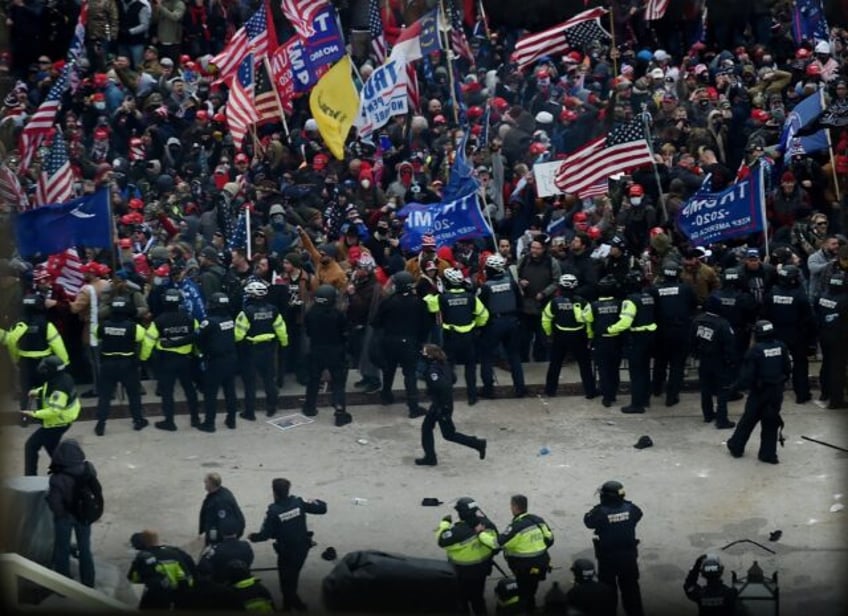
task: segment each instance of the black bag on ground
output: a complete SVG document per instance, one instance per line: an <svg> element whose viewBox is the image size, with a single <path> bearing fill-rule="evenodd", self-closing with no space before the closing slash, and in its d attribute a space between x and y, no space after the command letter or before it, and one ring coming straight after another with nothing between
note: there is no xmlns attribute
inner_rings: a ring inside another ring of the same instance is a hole
<svg viewBox="0 0 848 616"><path fill-rule="evenodd" d="M447 561L411 557L370 550L348 553L323 580L322 589L324 605L327 610L370 613L377 612L410 613L454 613L458 602L457 584L454 570Z"/></svg>

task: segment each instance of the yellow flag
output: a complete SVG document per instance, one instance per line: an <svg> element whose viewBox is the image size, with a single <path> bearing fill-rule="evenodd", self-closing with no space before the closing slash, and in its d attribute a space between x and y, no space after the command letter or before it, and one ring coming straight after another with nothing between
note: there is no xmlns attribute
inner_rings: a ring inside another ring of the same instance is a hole
<svg viewBox="0 0 848 616"><path fill-rule="evenodd" d="M309 101L311 113L317 124L322 138L333 155L340 160L344 160L344 144L359 110L360 103L359 96L351 76L351 62L349 56L345 56L334 65L327 73L322 76L311 92Z"/></svg>

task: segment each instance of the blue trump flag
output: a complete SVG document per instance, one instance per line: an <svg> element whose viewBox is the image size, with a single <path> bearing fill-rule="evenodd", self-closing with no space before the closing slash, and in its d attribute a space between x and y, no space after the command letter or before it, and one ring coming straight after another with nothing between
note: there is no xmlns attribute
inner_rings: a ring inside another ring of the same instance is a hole
<svg viewBox="0 0 848 616"><path fill-rule="evenodd" d="M49 255L59 253L76 246L108 248L112 246L112 225L110 213L109 189L102 189L94 194L82 197L60 204L45 205L19 214L15 222L15 232L17 247L22 256L27 257L38 254Z"/></svg>
<svg viewBox="0 0 848 616"><path fill-rule="evenodd" d="M435 237L438 246L451 245L461 238L476 238L488 236L491 232L483 217L475 192L454 201L435 204L408 204L398 215L407 215L404 225L405 231L401 237L401 247L405 250L415 252L421 249L421 239L424 234L432 233Z"/></svg>
<svg viewBox="0 0 848 616"><path fill-rule="evenodd" d="M792 109L787 115L785 119L780 141L780 147L782 151L786 150L787 146L798 132L809 125L823 113L822 94L818 91L805 98Z"/></svg>
<svg viewBox="0 0 848 616"><path fill-rule="evenodd" d="M762 167L758 165L756 172L749 175L746 179L718 192L712 192L705 188L710 185L706 179L702 187L683 206L678 217L678 227L694 246L702 246L763 231L765 223L765 212Z"/></svg>
<svg viewBox="0 0 848 616"><path fill-rule="evenodd" d="M472 193L476 192L479 187L479 182L474 175L474 169L468 161L466 154L466 148L469 135L467 129L458 145L454 162L452 166L447 185L444 190L442 198L442 203L454 201Z"/></svg>
<svg viewBox="0 0 848 616"><path fill-rule="evenodd" d="M821 0L794 0L792 12L792 33L797 46L804 41L829 40L828 27Z"/></svg>

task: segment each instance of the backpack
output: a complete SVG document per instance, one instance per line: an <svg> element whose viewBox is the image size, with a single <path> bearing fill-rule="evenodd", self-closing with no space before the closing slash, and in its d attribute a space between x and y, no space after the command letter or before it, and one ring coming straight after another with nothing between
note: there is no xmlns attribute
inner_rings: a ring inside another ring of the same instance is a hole
<svg viewBox="0 0 848 616"><path fill-rule="evenodd" d="M231 314L235 317L241 311L243 304L243 287L240 280L232 270L227 269L220 276L220 292L224 293L229 299Z"/></svg>
<svg viewBox="0 0 848 616"><path fill-rule="evenodd" d="M85 462L85 470L81 476L76 478L71 512L78 522L82 524L90 524L100 519L104 510L104 502L101 484L94 473L90 463Z"/></svg>

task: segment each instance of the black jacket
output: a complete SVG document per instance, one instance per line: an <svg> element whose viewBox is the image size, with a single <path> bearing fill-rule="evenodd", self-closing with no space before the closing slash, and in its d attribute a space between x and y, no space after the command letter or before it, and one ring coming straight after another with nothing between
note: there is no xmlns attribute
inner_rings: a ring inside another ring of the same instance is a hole
<svg viewBox="0 0 848 616"><path fill-rule="evenodd" d="M77 441L71 439L60 441L53 454L49 470L50 475L48 492L46 497L48 505L56 518L70 515L73 507L74 493L76 481L87 471L97 475L93 465L85 461L85 455Z"/></svg>
<svg viewBox="0 0 848 616"><path fill-rule="evenodd" d="M297 496L288 496L269 505L260 531L249 536L251 541L264 541L270 538L276 541L275 547L280 554L286 553L293 556L298 554L302 555L307 552L311 544L311 533L307 530L306 514L324 514L328 511L326 503L320 500L304 500Z"/></svg>
<svg viewBox="0 0 848 616"><path fill-rule="evenodd" d="M237 529L236 536L242 537L245 527L245 519L236 499L228 488L221 486L216 491L208 493L204 499L199 516L199 527L198 534L206 534L212 542L219 541L223 538L223 534L217 529L222 520L229 517L236 522ZM215 530L216 537L211 537L209 532Z"/></svg>

